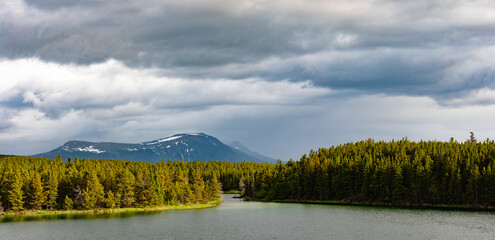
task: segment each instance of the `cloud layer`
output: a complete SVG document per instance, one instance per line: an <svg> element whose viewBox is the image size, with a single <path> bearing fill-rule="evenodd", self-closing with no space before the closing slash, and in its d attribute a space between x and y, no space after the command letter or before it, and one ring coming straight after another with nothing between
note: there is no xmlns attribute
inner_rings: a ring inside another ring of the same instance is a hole
<svg viewBox="0 0 495 240"><path fill-rule="evenodd" d="M423 0L413 1L367 0L348 1L340 0L237 0L132 1L100 0L8 0L0 2L0 73L0 152L21 154L45 151L70 139L121 141L141 141L185 131L202 131L230 140L239 140L274 157L296 157L311 148L371 137L387 139L406 136L429 139L464 138L466 131L479 130L482 138L494 135L490 127L495 97L495 3L490 0L465 1L455 0ZM20 148L19 143L30 144Z"/></svg>
<svg viewBox="0 0 495 240"><path fill-rule="evenodd" d="M493 78L495 30L495 3L489 0L471 1L446 0L394 1L389 0L327 1L246 0L234 1L218 0L158 1L152 0L136 1L68 1L11 0L0 3L0 36L0 56L12 59L36 56L44 60L62 63L90 64L115 59L133 67L156 67L166 69L169 76L178 77L225 79L242 79L259 77L269 81L287 80L292 81L313 81L315 85L343 89L355 89L380 93L426 95L439 99L467 88L476 89L493 86Z"/></svg>
<svg viewBox="0 0 495 240"><path fill-rule="evenodd" d="M495 135L491 122L495 115L495 105L491 104L493 91L486 89L470 92L465 98L451 99L444 105L429 97L391 96L361 92L334 91L327 88L314 86L310 82L268 81L257 79L229 80L223 79L187 79L164 77L159 69L137 69L128 67L116 60L85 66L72 64L66 65L46 62L36 59L0 60L0 71L10 78L0 86L0 151L7 153L28 154L42 152L55 147L70 139L79 139L99 141L139 142L183 132L208 132L226 141L241 140L255 149L282 159L297 158L310 149L373 137L379 139L397 139L406 136L412 139L432 139L447 140L452 136L462 141L469 131L475 131L480 139Z"/></svg>
<svg viewBox="0 0 495 240"><path fill-rule="evenodd" d="M115 60L87 66L72 65L63 65L41 61L37 59L0 60L0 71L9 78L0 87L0 109L3 117L0 123L0 138L3 142L28 140L32 136L37 136L41 139L61 140L84 136L94 139L103 138L116 141L116 136L124 136L130 134L126 141L136 139L147 140L152 137L161 137L181 129L201 131L202 127L228 120L233 118L254 117L258 115L277 116L284 113L284 108L299 107L331 94L330 89L312 86L309 82L300 82L294 83L286 81L270 82L257 79L232 80L220 79L186 79L162 77L157 69L132 69Z"/></svg>

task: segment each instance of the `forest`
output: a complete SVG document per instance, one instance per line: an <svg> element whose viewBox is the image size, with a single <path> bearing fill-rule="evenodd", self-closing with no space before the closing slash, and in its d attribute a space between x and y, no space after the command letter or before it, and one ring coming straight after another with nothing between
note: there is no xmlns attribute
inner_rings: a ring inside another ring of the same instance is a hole
<svg viewBox="0 0 495 240"><path fill-rule="evenodd" d="M61 158L50 159L14 156L1 156L0 161L0 210L22 211L27 210L54 209L58 210L142 207L155 206L204 203L220 199L221 184L218 180L219 172L214 169L204 169L200 163L177 161L166 163L162 162L154 164L141 162L114 160L100 160L84 159L64 162Z"/></svg>
<svg viewBox="0 0 495 240"><path fill-rule="evenodd" d="M412 205L419 206L431 205L435 206L446 205L473 208L485 208L495 205L495 173L493 169L495 162L495 142L488 140L479 143L472 136L471 140L460 143L452 139L448 142L430 141L411 142L407 139L389 142L368 140L320 149L303 156L299 161L290 161L284 164L280 162L268 172L256 175L249 183L255 185L245 189L245 196L254 199L277 200L296 200L339 201L343 203L375 203L402 206Z"/></svg>
<svg viewBox="0 0 495 240"><path fill-rule="evenodd" d="M116 160L88 159L79 159L64 161L60 158L51 159L13 156L0 156L0 210L14 211L48 209L85 209L138 207L202 203L220 199L220 191L239 190L246 199L256 200L319 201L337 201L343 203L382 204L401 206L459 206L473 208L486 208L495 206L495 174L492 170L495 162L495 141L478 142L474 139L462 142L452 140L448 142L430 141L413 142L406 139L388 142L367 140L319 149L301 157L299 161L280 162L276 164L248 162L206 161L187 162L179 160L155 163Z"/></svg>

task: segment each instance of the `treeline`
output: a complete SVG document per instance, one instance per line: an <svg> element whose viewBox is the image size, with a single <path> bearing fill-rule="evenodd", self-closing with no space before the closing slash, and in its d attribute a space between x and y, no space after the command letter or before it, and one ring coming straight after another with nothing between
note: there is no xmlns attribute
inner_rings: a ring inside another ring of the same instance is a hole
<svg viewBox="0 0 495 240"><path fill-rule="evenodd" d="M84 209L138 207L201 203L219 199L221 187L219 180L220 174L220 163L214 162L207 163L178 161L162 162L156 164L140 162L113 160L92 160L86 159L64 162L61 158L52 159L12 156L0 156L0 210L10 210L14 211L48 209Z"/></svg>
<svg viewBox="0 0 495 240"><path fill-rule="evenodd" d="M302 157L299 161L280 162L276 164L244 162L234 163L223 161L192 162L176 161L153 163L113 160L90 160L86 159L64 162L61 158L52 159L11 156L0 156L0 209L16 211L34 209L85 209L154 206L158 205L202 203L220 198L220 190L240 190L246 198L270 200L313 200L404 205L458 205L476 207L495 206L495 173L492 169L495 163L495 141L478 142L473 138L469 141L460 143L453 140L446 142L430 141L412 142L406 139L388 142L369 140L320 149Z"/></svg>
<svg viewBox="0 0 495 240"><path fill-rule="evenodd" d="M275 167L268 172L256 175L253 180L254 186L246 189L245 196L256 199L279 200L333 200L346 202L379 203L402 205L459 205L477 207L495 206L495 173L493 169L495 162L495 145L494 141L477 142L472 135L472 140L461 143L453 140L449 142L430 141L412 142L406 139L388 142L369 140L346 144L316 151L311 151L309 155L304 155L298 162L290 161L284 164L279 162Z"/></svg>

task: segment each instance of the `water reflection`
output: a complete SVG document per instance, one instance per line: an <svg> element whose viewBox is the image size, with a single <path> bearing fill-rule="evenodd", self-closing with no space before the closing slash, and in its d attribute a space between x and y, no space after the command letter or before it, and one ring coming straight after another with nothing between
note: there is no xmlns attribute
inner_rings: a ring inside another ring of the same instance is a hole
<svg viewBox="0 0 495 240"><path fill-rule="evenodd" d="M366 239L394 240L399 239L434 239L441 240L462 239L493 240L495 235L495 214L491 212L444 211L421 209L404 209L384 207L349 206L307 204L245 202L226 194L224 203L217 207L199 210L179 211L84 214L67 214L40 216L9 216L0 220L7 223L0 224L0 240L32 239L37 240L47 240L58 239L71 240L104 239L132 240L137 239L155 239L159 240L170 239L216 239L220 240L245 239L282 239L286 240L315 239L341 239L345 240ZM15 223L17 222L32 221L25 223Z"/></svg>

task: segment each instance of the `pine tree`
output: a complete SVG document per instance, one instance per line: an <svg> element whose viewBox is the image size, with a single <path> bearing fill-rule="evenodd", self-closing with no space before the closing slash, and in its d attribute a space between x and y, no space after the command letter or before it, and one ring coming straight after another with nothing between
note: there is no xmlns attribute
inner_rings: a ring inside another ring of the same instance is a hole
<svg viewBox="0 0 495 240"><path fill-rule="evenodd" d="M150 194L149 198L149 202L151 206L156 206L164 204L162 203L164 202L162 196L161 198L158 192L160 191L160 190L157 183L153 181L150 184L149 188Z"/></svg>
<svg viewBox="0 0 495 240"><path fill-rule="evenodd" d="M390 199L394 202L400 201L403 199L402 194L403 194L404 188L402 184L403 178L402 168L399 166L398 166L394 168L394 170L392 180L392 199Z"/></svg>
<svg viewBox="0 0 495 240"><path fill-rule="evenodd" d="M167 166L165 165L161 166L158 171L159 182L162 190L163 190L163 193L161 202L163 203L172 202L177 200L176 194L173 190L173 182L169 172L165 167Z"/></svg>
<svg viewBox="0 0 495 240"><path fill-rule="evenodd" d="M193 191L192 192L191 187L189 184L185 184L181 186L183 186L183 190L184 196L183 204L190 204L195 201L194 200L195 197Z"/></svg>
<svg viewBox="0 0 495 240"><path fill-rule="evenodd" d="M193 202L197 204L198 203L203 202L204 197L205 185L200 173L198 172L200 171L196 171L195 175L194 173L193 184L193 193L194 197L193 198Z"/></svg>
<svg viewBox="0 0 495 240"><path fill-rule="evenodd" d="M87 188L84 191L83 189L82 198L82 205L84 209L94 209L96 206L98 199L95 192Z"/></svg>
<svg viewBox="0 0 495 240"><path fill-rule="evenodd" d="M93 170L90 174L89 172L87 176L86 192L90 191L91 193L90 194L86 194L86 196L90 197L90 202L85 202L91 204L92 204L93 199L93 195L95 199L95 205L92 207L101 207L105 204L104 189L102 185L101 185L97 176L95 172ZM84 196L83 198L83 203L84 201Z"/></svg>
<svg viewBox="0 0 495 240"><path fill-rule="evenodd" d="M217 179L216 174L212 174L211 182L210 185L211 193L210 195L212 199L210 200L219 200L220 198L221 187ZM241 183L243 183L241 178Z"/></svg>
<svg viewBox="0 0 495 240"><path fill-rule="evenodd" d="M480 176L480 173L476 164L471 164L471 169L469 169L469 176L468 181L467 192L468 196L467 197L474 206L478 206L478 198L479 194L478 189L479 191L478 184Z"/></svg>
<svg viewBox="0 0 495 240"><path fill-rule="evenodd" d="M124 169L118 176L118 181L117 185L118 193L121 197L121 203L120 201L122 207L131 207L135 200L134 189L134 187L135 179L132 173L131 173L126 169Z"/></svg>
<svg viewBox="0 0 495 240"><path fill-rule="evenodd" d="M58 192L58 181L56 177L55 177L53 173L48 173L46 180L47 178L45 185L44 183L45 188L44 190L46 194L47 199L45 204L47 209L53 209L55 208L57 204Z"/></svg>
<svg viewBox="0 0 495 240"><path fill-rule="evenodd" d="M46 195L43 191L43 186L42 184L40 175L35 171L33 175L29 185L28 200L28 204L31 209L36 210L40 210L42 206L46 199Z"/></svg>
<svg viewBox="0 0 495 240"><path fill-rule="evenodd" d="M476 143L477 141L475 137L473 132L470 132L470 143Z"/></svg>
<svg viewBox="0 0 495 240"><path fill-rule="evenodd" d="M110 190L107 192L106 203L106 207L109 208L115 208L117 204L118 200L117 196Z"/></svg>
<svg viewBox="0 0 495 240"><path fill-rule="evenodd" d="M145 175L140 171L136 174L135 185L134 189L135 191L135 203L139 206L149 206L150 204L150 195L151 197L150 190L150 185L148 177Z"/></svg>
<svg viewBox="0 0 495 240"><path fill-rule="evenodd" d="M23 201L23 196L24 194L22 190L22 181L18 173L12 173L11 176L10 190L8 192L8 199L10 203L11 207L11 210L16 211L22 211L24 202Z"/></svg>
<svg viewBox="0 0 495 240"><path fill-rule="evenodd" d="M73 208L73 200L66 195L64 200L63 207L64 210L72 210Z"/></svg>

